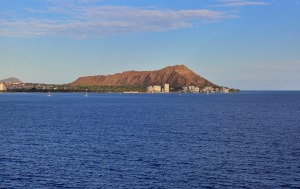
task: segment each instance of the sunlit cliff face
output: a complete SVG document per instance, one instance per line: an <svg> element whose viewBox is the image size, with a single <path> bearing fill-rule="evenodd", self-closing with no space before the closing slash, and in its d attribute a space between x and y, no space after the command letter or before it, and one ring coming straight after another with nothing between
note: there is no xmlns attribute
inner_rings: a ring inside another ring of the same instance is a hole
<svg viewBox="0 0 300 189"><path fill-rule="evenodd" d="M199 86L203 86L207 85L212 86L216 85L197 74L192 71L183 65L177 65L175 66L169 66L160 70L150 71L129 71L112 75L102 76L104 75L80 77L70 85L76 86L74 85L85 85L83 84L96 85L119 86L124 85L128 86L147 85L161 85L167 82L171 86L177 86L179 87L192 85Z"/></svg>

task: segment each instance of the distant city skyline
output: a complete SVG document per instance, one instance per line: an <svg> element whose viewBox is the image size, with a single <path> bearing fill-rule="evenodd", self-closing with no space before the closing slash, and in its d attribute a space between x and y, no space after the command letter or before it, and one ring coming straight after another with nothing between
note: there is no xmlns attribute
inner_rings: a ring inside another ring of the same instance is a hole
<svg viewBox="0 0 300 189"><path fill-rule="evenodd" d="M151 1L141 0L120 1L116 0L16 0L0 0L0 80L12 77L16 77L24 82L63 84L70 83L82 76L103 75L109 75L131 70L142 71L152 71L175 65L185 65L199 75L218 85L245 90L300 90L300 0L208 0L204 1L194 0L155 0Z"/></svg>

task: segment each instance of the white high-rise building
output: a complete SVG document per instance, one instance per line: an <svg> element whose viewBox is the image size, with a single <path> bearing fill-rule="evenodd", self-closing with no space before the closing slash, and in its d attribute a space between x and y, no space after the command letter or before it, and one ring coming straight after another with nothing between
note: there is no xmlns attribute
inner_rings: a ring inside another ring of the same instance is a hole
<svg viewBox="0 0 300 189"><path fill-rule="evenodd" d="M147 92L150 93L154 92L153 91L153 87L152 86L148 86L147 88Z"/></svg>
<svg viewBox="0 0 300 189"><path fill-rule="evenodd" d="M7 89L5 85L1 82L0 85L0 91L6 91Z"/></svg>
<svg viewBox="0 0 300 189"><path fill-rule="evenodd" d="M157 92L161 92L161 87L162 86L156 85L152 87L152 89L154 93Z"/></svg>
<svg viewBox="0 0 300 189"><path fill-rule="evenodd" d="M195 86L188 86L189 93L190 92L194 92Z"/></svg>
<svg viewBox="0 0 300 189"><path fill-rule="evenodd" d="M164 86L164 91L165 93L169 93L170 92L169 88L169 84L165 83Z"/></svg>

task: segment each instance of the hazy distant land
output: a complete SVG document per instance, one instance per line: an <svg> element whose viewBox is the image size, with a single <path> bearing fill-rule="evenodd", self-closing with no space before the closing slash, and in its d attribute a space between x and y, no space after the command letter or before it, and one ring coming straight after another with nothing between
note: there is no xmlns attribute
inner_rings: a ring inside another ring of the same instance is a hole
<svg viewBox="0 0 300 189"><path fill-rule="evenodd" d="M10 77L10 78L0 80L0 82L7 83L5 82L18 83L24 83L19 79L14 77Z"/></svg>

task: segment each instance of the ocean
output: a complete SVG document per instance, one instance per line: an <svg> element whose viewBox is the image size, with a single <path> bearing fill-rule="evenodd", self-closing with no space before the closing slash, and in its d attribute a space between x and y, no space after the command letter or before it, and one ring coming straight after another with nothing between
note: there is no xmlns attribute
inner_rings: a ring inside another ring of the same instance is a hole
<svg viewBox="0 0 300 189"><path fill-rule="evenodd" d="M90 93L88 98L84 98L84 93L54 93L49 97L42 93L0 93L0 188L163 188L271 188L300 188L300 91L243 91L234 94L146 94Z"/></svg>

